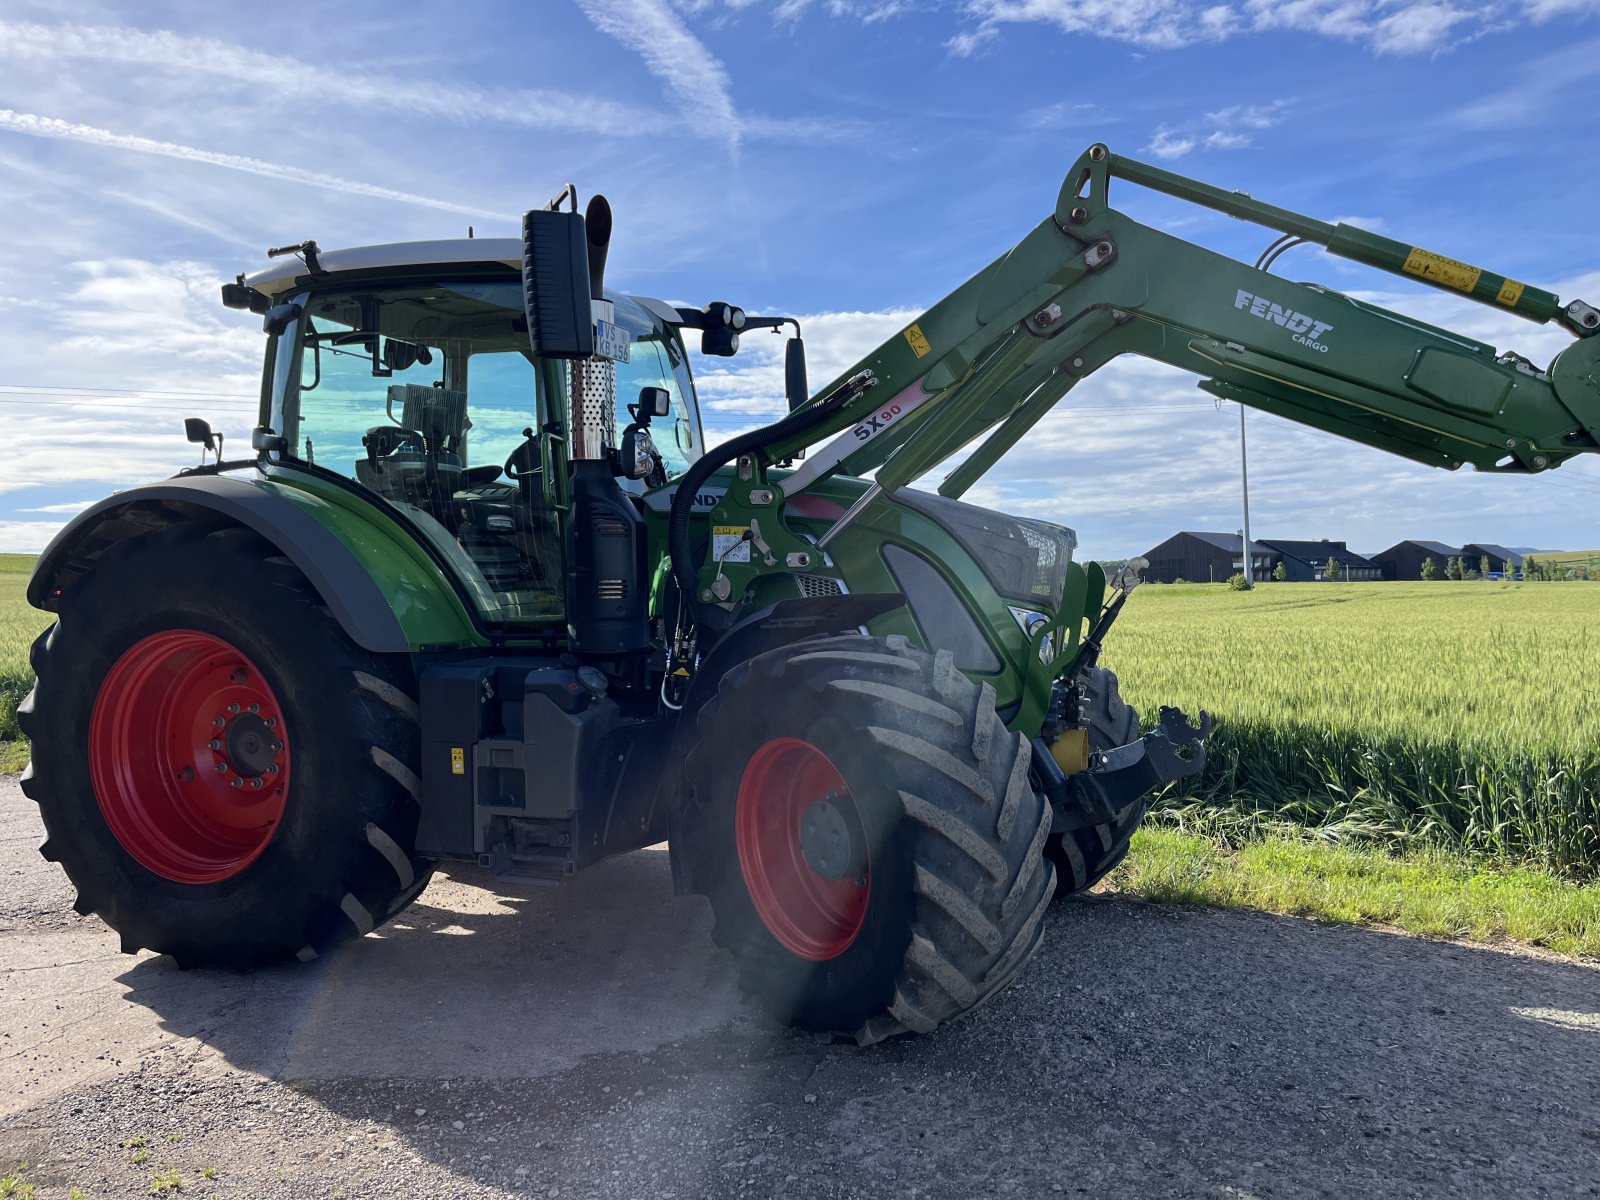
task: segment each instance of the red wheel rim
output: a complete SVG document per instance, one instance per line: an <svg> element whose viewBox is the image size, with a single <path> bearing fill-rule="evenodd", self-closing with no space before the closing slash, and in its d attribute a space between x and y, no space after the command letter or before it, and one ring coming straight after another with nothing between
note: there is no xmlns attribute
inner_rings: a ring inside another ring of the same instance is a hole
<svg viewBox="0 0 1600 1200"><path fill-rule="evenodd" d="M101 812L118 842L141 865L166 879L189 884L213 883L237 874L258 857L276 832L284 810L290 774L290 748L281 705L256 666L223 638L192 630L171 630L144 637L118 659L99 687L90 723L89 758L91 777Z"/></svg>
<svg viewBox="0 0 1600 1200"><path fill-rule="evenodd" d="M859 816L842 776L827 755L803 739L777 738L764 744L748 762L741 779L735 814L735 840L742 873L755 909L770 932L787 950L807 960L824 961L839 956L854 942L864 923L870 891L870 863L863 853L859 870L833 880L814 870L802 841L802 820L817 802L826 802L864 846Z"/></svg>

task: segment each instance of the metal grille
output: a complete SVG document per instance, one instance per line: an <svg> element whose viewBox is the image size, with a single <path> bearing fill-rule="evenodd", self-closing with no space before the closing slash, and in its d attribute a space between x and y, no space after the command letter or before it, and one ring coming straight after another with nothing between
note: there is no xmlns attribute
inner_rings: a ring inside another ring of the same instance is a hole
<svg viewBox="0 0 1600 1200"><path fill-rule="evenodd" d="M825 576L805 574L796 574L794 578L802 596L808 598L820 598L840 595L844 594L844 589L838 580Z"/></svg>
<svg viewBox="0 0 1600 1200"><path fill-rule="evenodd" d="M616 366L612 360L597 357L573 361L571 376L572 441L570 454L574 460L596 460L605 458L607 448L616 445Z"/></svg>

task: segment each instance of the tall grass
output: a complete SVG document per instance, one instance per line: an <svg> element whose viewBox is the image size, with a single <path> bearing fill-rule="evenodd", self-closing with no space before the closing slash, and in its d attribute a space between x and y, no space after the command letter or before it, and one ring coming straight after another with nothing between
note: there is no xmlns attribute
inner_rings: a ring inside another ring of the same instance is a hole
<svg viewBox="0 0 1600 1200"><path fill-rule="evenodd" d="M1161 702L1210 710L1217 719L1206 767L1183 795L1166 798L1157 819L1225 832L1291 822L1333 838L1385 838L1490 854L1584 877L1600 870L1600 596L1596 585L1444 583L1266 584L1247 594L1206 587L1148 587L1137 590L1107 644L1105 663L1119 672L1125 693L1150 719Z"/></svg>
<svg viewBox="0 0 1600 1200"><path fill-rule="evenodd" d="M25 585L35 557L31 555L0 554L0 742L21 737L16 721L16 708L32 686L32 674L28 664L28 649L34 638L51 622L49 615L30 609L25 600Z"/></svg>

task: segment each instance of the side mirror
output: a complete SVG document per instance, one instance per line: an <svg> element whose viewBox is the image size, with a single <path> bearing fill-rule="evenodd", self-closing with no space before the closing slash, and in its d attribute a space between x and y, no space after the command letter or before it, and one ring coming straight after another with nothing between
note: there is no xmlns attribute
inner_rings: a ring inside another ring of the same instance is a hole
<svg viewBox="0 0 1600 1200"><path fill-rule="evenodd" d="M809 396L804 342L798 334L786 342L785 363L785 390L788 408L792 412L805 403Z"/></svg>
<svg viewBox="0 0 1600 1200"><path fill-rule="evenodd" d="M634 407L634 415L641 425L648 426L653 418L667 417L671 411L671 394L666 388L647 386L640 389L638 402Z"/></svg>
<svg viewBox="0 0 1600 1200"><path fill-rule="evenodd" d="M202 444L206 450L213 451L217 450L215 436L208 422L203 419L195 417L185 418L184 426L186 439L189 443Z"/></svg>
<svg viewBox="0 0 1600 1200"><path fill-rule="evenodd" d="M300 306L291 302L272 306L266 310L263 323L264 332L274 336L281 335L301 313Z"/></svg>
<svg viewBox="0 0 1600 1200"><path fill-rule="evenodd" d="M558 359L583 359L594 355L594 327L591 302L590 253L584 217L576 213L534 209L524 215L522 267L525 312L532 351L536 356Z"/></svg>

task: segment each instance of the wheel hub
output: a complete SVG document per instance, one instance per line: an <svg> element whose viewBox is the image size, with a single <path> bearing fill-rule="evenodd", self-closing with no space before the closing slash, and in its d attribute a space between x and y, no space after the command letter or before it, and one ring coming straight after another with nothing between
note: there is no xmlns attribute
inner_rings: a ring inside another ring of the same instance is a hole
<svg viewBox="0 0 1600 1200"><path fill-rule="evenodd" d="M227 765L244 778L260 777L275 767L275 760L282 743L277 740L263 718L254 714L244 714L227 723L224 744Z"/></svg>
<svg viewBox="0 0 1600 1200"><path fill-rule="evenodd" d="M827 798L814 802L805 809L800 822L800 841L805 861L812 871L825 880L834 881L857 875L865 865L865 847L859 835L859 823L848 818L840 806L840 798L837 793L829 793Z"/></svg>

